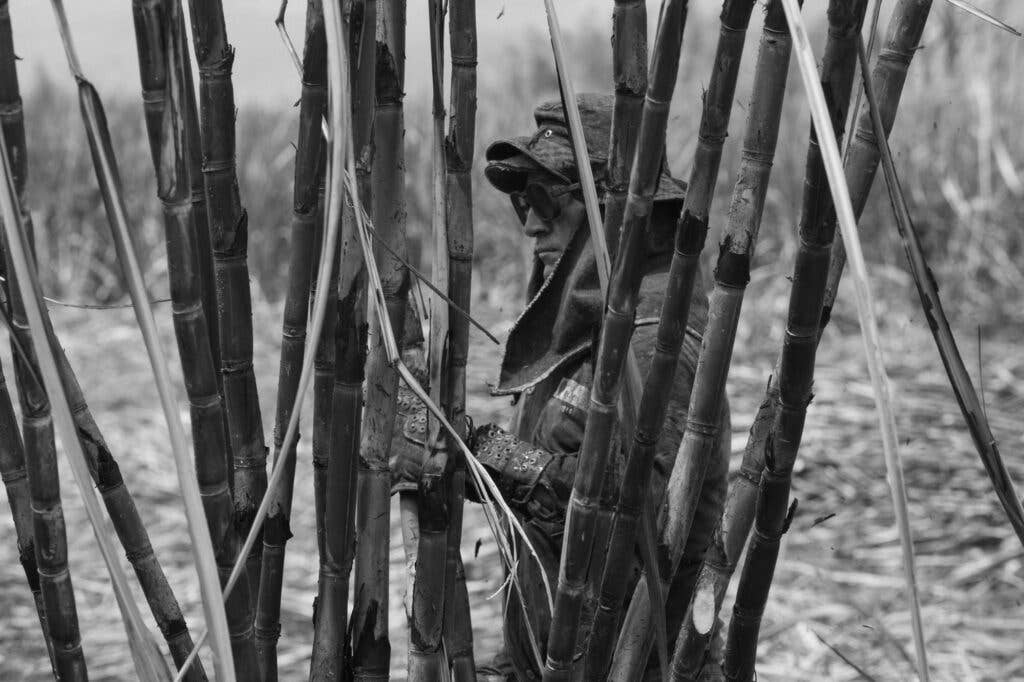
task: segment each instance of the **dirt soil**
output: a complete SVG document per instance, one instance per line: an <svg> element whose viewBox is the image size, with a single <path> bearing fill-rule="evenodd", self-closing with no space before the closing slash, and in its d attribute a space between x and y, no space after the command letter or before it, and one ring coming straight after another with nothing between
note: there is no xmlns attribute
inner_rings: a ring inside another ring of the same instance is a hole
<svg viewBox="0 0 1024 682"><path fill-rule="evenodd" d="M793 486L800 508L785 540L762 630L758 670L759 680L912 680L910 624L903 588L900 555L870 387L855 319L840 310L819 352L815 399L811 405ZM907 280L893 275L877 284L891 304L882 306L883 331L905 467L930 668L936 680L1004 680L1024 678L1024 627L1022 550L1005 519L976 455ZM162 418L136 327L128 310L88 311L54 308L53 317L97 419L116 456L194 633L203 621L182 509ZM61 478L73 578L90 675L93 680L133 679L134 675L113 595L69 469L62 460ZM279 650L282 680L307 678L317 571L309 443L307 432L301 444L282 608L283 634ZM778 351L785 306L783 277L759 282L756 276L738 337L729 386L733 412L732 447L737 459ZM16 556L13 527L4 504L0 524L0 679L47 680L48 664L31 598ZM985 331L981 363L988 414L1014 480L1024 485L1024 360L1019 333ZM478 507L468 505L463 544L478 660L488 658L500 644L501 572L494 543ZM280 308L256 301L256 367L268 441L271 432L280 334ZM477 424L506 419L507 399L490 398L486 385L495 375L500 350L474 331L470 362L470 410ZM404 679L407 632L403 611L405 583L397 505L393 505L391 538L392 592L390 623L394 679ZM500 338L505 334L519 302L510 302L504 310L475 310ZM976 329L966 326L958 334L973 374L978 374ZM169 314L160 315L167 352L177 365ZM2 363L10 375L6 343Z"/></svg>

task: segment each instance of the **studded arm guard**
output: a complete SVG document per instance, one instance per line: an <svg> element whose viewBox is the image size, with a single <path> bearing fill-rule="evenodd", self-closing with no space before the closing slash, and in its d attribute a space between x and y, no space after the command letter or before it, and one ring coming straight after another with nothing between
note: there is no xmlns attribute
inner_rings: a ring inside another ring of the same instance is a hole
<svg viewBox="0 0 1024 682"><path fill-rule="evenodd" d="M532 519L559 525L563 522L574 474L575 458L551 453L519 439L494 424L486 424L476 430L474 453L477 459L490 473L503 497L510 507ZM476 492L467 490L467 495L472 500Z"/></svg>

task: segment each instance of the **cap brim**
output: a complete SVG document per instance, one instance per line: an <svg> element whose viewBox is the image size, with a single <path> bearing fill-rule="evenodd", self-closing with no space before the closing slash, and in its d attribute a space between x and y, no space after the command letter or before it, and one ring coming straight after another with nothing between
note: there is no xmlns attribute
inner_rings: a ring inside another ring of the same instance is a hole
<svg viewBox="0 0 1024 682"><path fill-rule="evenodd" d="M496 141L487 148L485 156L488 163L485 169L485 176L492 185L501 192L510 193L524 189L528 174L544 172L551 174L558 182L569 184L576 181L576 164L571 148L560 138L535 138L524 136ZM683 202L686 195L686 183L662 172L654 198L654 202L673 201ZM604 192L599 190L598 194L603 204ZM601 165L605 161L598 159L594 163Z"/></svg>
<svg viewBox="0 0 1024 682"><path fill-rule="evenodd" d="M525 185L527 173L543 171L551 174L560 182L568 184L572 181L565 171L574 167L575 163L571 149L562 144L543 138L535 140L531 137L525 136L495 141L486 150L485 157L488 162L485 172L486 177L500 191L508 193L522 190Z"/></svg>

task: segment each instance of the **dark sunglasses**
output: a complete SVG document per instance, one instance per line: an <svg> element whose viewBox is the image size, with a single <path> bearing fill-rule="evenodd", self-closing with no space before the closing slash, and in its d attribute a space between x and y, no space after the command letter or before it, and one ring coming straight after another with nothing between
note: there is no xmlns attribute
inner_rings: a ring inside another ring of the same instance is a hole
<svg viewBox="0 0 1024 682"><path fill-rule="evenodd" d="M542 221L549 222L556 220L561 215L561 206L556 198L580 189L580 183L576 183L549 188L546 184L531 182L521 191L511 193L510 197L515 211L521 223L525 224L530 211L533 210Z"/></svg>

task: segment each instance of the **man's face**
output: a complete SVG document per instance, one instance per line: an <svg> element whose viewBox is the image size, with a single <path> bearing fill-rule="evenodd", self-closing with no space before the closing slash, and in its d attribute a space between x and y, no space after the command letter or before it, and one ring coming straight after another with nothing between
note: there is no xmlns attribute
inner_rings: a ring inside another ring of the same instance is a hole
<svg viewBox="0 0 1024 682"><path fill-rule="evenodd" d="M549 176L529 177L528 182L540 184L549 192L551 206L544 211L530 210L522 229L526 236L534 240L534 252L544 265L545 275L549 275L552 269L567 248L575 231L585 219L585 205L575 197L575 192L565 192L563 186L552 183ZM551 219L545 220L541 215L546 212L555 214Z"/></svg>

